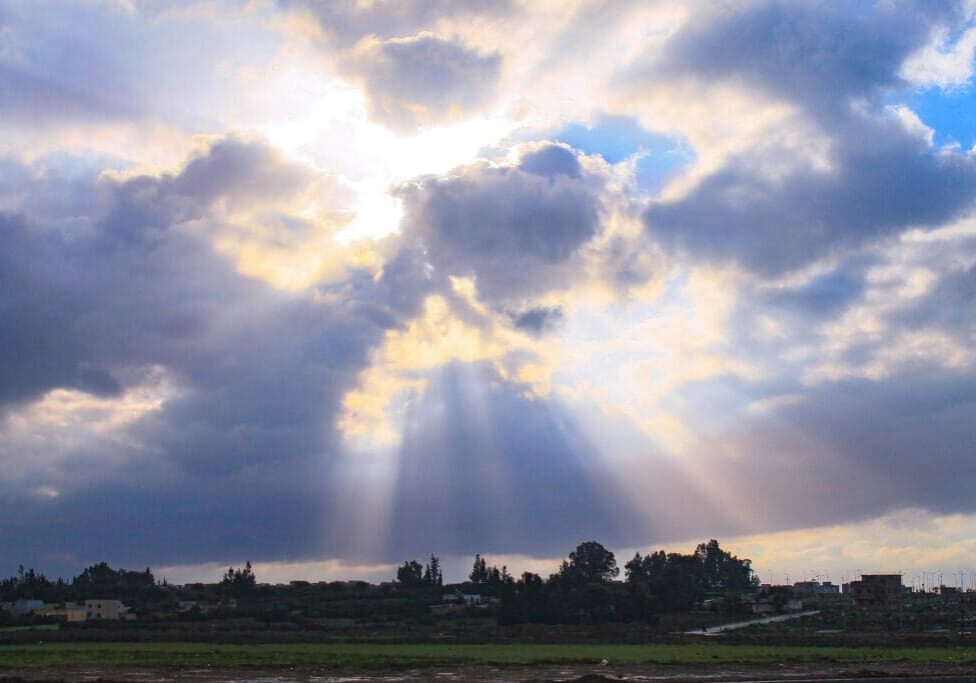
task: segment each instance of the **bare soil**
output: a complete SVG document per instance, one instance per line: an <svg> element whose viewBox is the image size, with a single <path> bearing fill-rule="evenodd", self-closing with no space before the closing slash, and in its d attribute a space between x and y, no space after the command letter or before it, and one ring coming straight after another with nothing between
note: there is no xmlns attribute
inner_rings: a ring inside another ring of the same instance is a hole
<svg viewBox="0 0 976 683"><path fill-rule="evenodd" d="M733 682L756 681L799 681L804 680L956 677L959 682L976 682L976 668L968 665L893 662L872 664L869 668L836 664L650 665L615 666L611 663L604 666L559 664L503 667L475 665L433 667L429 668L372 670L368 672L297 666L270 668L190 668L178 666L166 667L89 667L81 668L7 669L0 678L0 683L25 683L33 681L75 683L178 683L340 683L420 681L511 682L540 683L554 681L566 681L574 683L601 683L609 681L665 681L669 683L684 683L694 681Z"/></svg>

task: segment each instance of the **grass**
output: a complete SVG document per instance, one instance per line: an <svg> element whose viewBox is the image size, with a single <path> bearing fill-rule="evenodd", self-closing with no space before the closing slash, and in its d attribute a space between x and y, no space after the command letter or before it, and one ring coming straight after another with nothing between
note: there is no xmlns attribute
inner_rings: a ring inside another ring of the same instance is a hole
<svg viewBox="0 0 976 683"><path fill-rule="evenodd" d="M0 633L23 631L54 631L59 630L59 624L37 624L33 625L24 625L0 627Z"/></svg>
<svg viewBox="0 0 976 683"><path fill-rule="evenodd" d="M889 662L976 664L976 648L928 647L921 648L757 646L753 645L691 644L611 645L587 644L370 644L366 643L288 644L128 643L101 643L48 643L0 646L0 668L36 668L87 665L217 667L314 665L333 668L371 668L475 664L492 665L526 665L550 663L596 663L605 658L615 664L685 664L689 665L743 663L827 663L861 664Z"/></svg>

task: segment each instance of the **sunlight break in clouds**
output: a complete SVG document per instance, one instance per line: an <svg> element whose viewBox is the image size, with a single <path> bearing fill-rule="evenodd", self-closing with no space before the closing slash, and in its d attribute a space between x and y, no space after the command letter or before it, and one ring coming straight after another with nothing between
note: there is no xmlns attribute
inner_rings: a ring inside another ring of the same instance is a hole
<svg viewBox="0 0 976 683"><path fill-rule="evenodd" d="M678 2L281 2L73 3L0 1L0 503L2 572L22 564L65 576L102 559L127 567L159 566L170 580L213 579L229 564L250 560L268 578L385 579L403 559L440 554L451 578L459 578L475 552L542 572L578 543L593 538L618 551L689 547L715 537L766 572L926 571L945 565L972 566L976 420L976 129L972 125L975 30L972 3L846 5L771 1L707 5Z"/></svg>

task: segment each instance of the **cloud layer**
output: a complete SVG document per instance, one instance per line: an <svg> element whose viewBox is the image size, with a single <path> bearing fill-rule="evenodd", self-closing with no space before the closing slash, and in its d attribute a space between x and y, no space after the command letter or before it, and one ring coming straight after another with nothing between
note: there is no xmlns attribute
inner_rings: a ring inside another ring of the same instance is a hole
<svg viewBox="0 0 976 683"><path fill-rule="evenodd" d="M670 3L582 4L571 11L541 3L240 3L229 1L148 7L125 3L25 12L20 4L0 2L0 511L0 557L59 574L102 559L129 566L205 567L250 559L268 566L380 567L428 552L548 558L592 537L621 549L731 534L750 544L769 531L808 547L812 526L836 525L848 544L912 510L945 521L973 514L976 407L976 160L959 140L972 74L973 11L966 4L885 3L876 7L776 2L707 8ZM953 561L976 563L953 524L938 522Z"/></svg>

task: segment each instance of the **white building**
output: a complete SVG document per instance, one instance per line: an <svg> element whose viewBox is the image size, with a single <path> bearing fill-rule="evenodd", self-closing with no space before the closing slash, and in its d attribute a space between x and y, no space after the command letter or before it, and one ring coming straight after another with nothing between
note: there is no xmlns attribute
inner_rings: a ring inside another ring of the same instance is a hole
<svg viewBox="0 0 976 683"><path fill-rule="evenodd" d="M116 620L125 619L128 608L119 600L98 599L96 600L87 600L85 605L86 611L86 618L90 620L95 619Z"/></svg>

